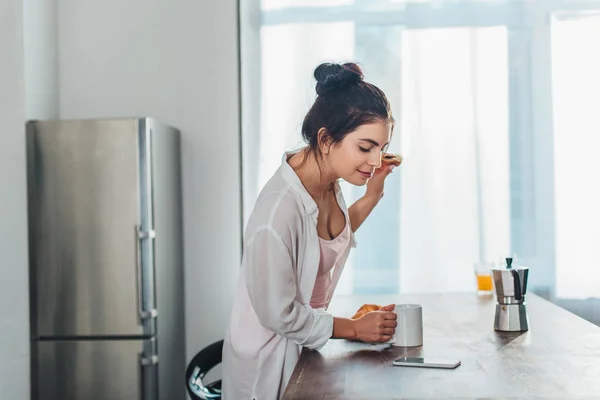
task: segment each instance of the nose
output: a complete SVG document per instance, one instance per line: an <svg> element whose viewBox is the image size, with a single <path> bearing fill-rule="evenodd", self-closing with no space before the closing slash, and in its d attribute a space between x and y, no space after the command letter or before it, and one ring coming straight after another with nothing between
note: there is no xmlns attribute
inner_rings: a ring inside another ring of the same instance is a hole
<svg viewBox="0 0 600 400"><path fill-rule="evenodd" d="M368 163L368 165L373 167L375 168L379 168L381 165L381 153L379 152L373 152L373 154L369 156Z"/></svg>

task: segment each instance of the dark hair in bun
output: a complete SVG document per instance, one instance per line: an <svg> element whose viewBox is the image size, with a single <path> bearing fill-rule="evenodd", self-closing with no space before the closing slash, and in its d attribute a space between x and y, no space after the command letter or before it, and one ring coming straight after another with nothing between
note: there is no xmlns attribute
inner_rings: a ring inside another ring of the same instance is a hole
<svg viewBox="0 0 600 400"><path fill-rule="evenodd" d="M363 80L363 74L358 65L351 63L347 63L342 65L333 63L323 63L316 68L314 72L314 77L317 81L316 86L316 91L318 95L323 95L329 91L342 88L348 85L357 83Z"/></svg>
<svg viewBox="0 0 600 400"><path fill-rule="evenodd" d="M322 63L315 69L314 74L316 85L317 98L305 117L302 126L302 135L308 146L310 151L316 155L319 161L322 156L319 144L318 132L321 128L325 128L326 138L332 144L342 141L346 135L363 125L378 121L394 124L389 103L384 93L376 86L365 81L361 68L356 63Z"/></svg>

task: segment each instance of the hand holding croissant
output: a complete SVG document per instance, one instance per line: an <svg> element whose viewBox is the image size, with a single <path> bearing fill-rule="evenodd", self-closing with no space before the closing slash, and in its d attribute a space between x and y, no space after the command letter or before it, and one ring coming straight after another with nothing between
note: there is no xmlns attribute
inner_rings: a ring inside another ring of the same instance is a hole
<svg viewBox="0 0 600 400"><path fill-rule="evenodd" d="M367 314L367 313L380 310L382 306L375 304L363 304L357 311L352 318L353 319L357 319Z"/></svg>
<svg viewBox="0 0 600 400"><path fill-rule="evenodd" d="M396 322L396 314L393 312L395 305L380 306L375 304L365 304L356 312L352 319L354 321L357 339L366 342L386 342L392 339L395 332Z"/></svg>

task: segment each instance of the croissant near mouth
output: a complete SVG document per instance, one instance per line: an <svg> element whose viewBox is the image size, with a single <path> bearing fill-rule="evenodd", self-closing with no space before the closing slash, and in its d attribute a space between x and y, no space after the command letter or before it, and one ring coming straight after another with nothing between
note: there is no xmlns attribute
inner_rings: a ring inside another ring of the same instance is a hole
<svg viewBox="0 0 600 400"><path fill-rule="evenodd" d="M383 165L390 165L399 166L402 162L403 159L401 155L398 154L386 153L384 155L383 153L381 160Z"/></svg>

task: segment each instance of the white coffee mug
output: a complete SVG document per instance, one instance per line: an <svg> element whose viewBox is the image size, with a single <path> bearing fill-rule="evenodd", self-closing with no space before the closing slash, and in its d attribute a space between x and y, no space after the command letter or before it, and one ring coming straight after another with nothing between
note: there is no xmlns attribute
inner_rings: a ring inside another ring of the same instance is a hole
<svg viewBox="0 0 600 400"><path fill-rule="evenodd" d="M397 326L391 342L394 346L408 347L421 346L423 345L423 327L422 306L414 304L396 304L394 311L397 316Z"/></svg>

